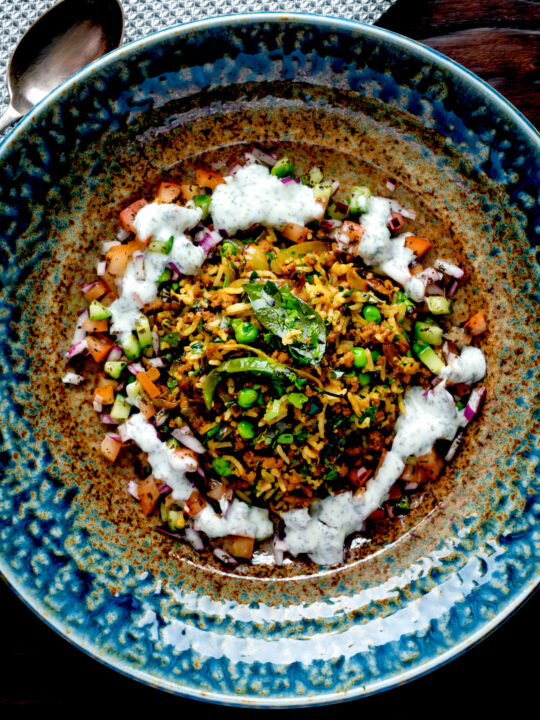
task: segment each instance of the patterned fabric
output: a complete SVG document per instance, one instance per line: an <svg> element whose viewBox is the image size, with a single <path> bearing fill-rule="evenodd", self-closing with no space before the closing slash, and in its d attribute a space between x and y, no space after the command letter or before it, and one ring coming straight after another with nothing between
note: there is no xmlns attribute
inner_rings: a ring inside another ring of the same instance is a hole
<svg viewBox="0 0 540 720"><path fill-rule="evenodd" d="M242 0L191 0L173 3L162 0L123 0L125 19L124 42L130 42L151 33L176 24L198 20L209 17L246 12L276 11L297 12L305 12L346 18L373 24L396 0L305 0L281 1L263 0L255 6ZM52 0L3 0L0 4L0 26L2 30L2 41L0 45L0 83L5 76L10 57L18 41L30 25L53 4ZM8 104L7 86L0 85L0 115L4 112Z"/></svg>

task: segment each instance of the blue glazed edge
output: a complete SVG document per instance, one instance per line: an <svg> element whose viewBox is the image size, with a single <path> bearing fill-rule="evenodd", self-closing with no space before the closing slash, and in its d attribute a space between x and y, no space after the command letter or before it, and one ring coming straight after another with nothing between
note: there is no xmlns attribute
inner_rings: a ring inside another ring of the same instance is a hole
<svg viewBox="0 0 540 720"><path fill-rule="evenodd" d="M451 659L484 637L498 625L502 619L512 613L533 590L534 586L526 589L519 595L513 598L512 604L505 606L505 614L501 613L489 623L485 624L463 642L422 666L400 676L399 683L404 682L427 672ZM284 706L289 707L322 704L358 697L358 690L353 690L348 693L327 694L323 697L307 701L300 699L296 702L290 698L266 699L259 704L255 701L238 702L237 698L227 698L221 694L211 698L211 693L202 693L198 695L192 691L186 694L201 699L255 707ZM82 78L89 77L95 68L101 64L106 64L116 56L136 47L146 45L148 38L133 43L112 53L80 73L49 96L13 130L23 132L49 103L54 101L56 95ZM514 112L517 113L518 119L533 139L538 139L538 134L526 119L514 110L499 94L473 75L456 64L440 56L450 67L455 66L464 72L465 76L480 83L484 90L489 90L495 100L503 105L511 120L515 122ZM130 677L136 677L155 687L163 687L162 683L151 682L144 673L135 672L132 668L123 669L116 664L107 662L64 633L61 626L48 619L45 612L43 616L48 624L69 640L103 663L123 672ZM186 29L190 30L215 23L211 19L183 25L151 35L152 43L171 33L176 34ZM335 20L339 24L351 25L355 27L361 26L376 35L402 37L386 31L366 26L353 21ZM333 21L305 14L280 15L276 20L314 18L324 25ZM369 688L371 693L380 691L398 684L391 678ZM241 22L242 18L267 20L276 15L263 13L244 16L228 16ZM437 54L412 41L403 38L406 45L410 44L421 51L427 58ZM19 596L37 613L37 607L32 607L31 597L26 597L14 587ZM173 686L163 688L175 692L179 690ZM0 147L0 152L5 148L5 140ZM12 137L11 133L6 140Z"/></svg>

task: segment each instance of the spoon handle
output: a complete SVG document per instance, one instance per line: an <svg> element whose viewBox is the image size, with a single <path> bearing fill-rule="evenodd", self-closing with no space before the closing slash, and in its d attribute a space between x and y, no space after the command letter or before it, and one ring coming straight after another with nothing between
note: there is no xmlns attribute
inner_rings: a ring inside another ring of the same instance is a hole
<svg viewBox="0 0 540 720"><path fill-rule="evenodd" d="M4 113L0 118L0 132L17 120L22 117L21 113L20 113L13 108L11 104L10 104Z"/></svg>

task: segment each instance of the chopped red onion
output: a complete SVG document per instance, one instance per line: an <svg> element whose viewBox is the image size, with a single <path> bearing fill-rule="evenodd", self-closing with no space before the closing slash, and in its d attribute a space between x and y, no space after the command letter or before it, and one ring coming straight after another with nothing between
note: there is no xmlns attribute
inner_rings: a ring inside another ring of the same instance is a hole
<svg viewBox="0 0 540 720"><path fill-rule="evenodd" d="M231 555L222 549L220 548L215 548L213 553L219 560L225 564L233 567L237 565L238 561Z"/></svg>
<svg viewBox="0 0 540 720"><path fill-rule="evenodd" d="M176 281L182 274L178 266L172 261L168 263L168 267L172 270L172 273L171 280Z"/></svg>
<svg viewBox="0 0 540 720"><path fill-rule="evenodd" d="M340 183L337 181L333 181L331 187L332 188L331 197L335 195L339 189L340 187Z"/></svg>
<svg viewBox="0 0 540 720"><path fill-rule="evenodd" d="M369 476L369 471L364 467L360 467L356 472L357 476L357 479L360 483L368 474Z"/></svg>
<svg viewBox="0 0 540 720"><path fill-rule="evenodd" d="M435 283L429 283L426 287L425 294L429 296L444 296L444 289Z"/></svg>
<svg viewBox="0 0 540 720"><path fill-rule="evenodd" d="M289 184L293 182L294 182L294 178L290 177L285 177L281 179L281 182L284 184Z"/></svg>
<svg viewBox="0 0 540 720"><path fill-rule="evenodd" d="M122 438L117 434L111 434L109 433L105 436L117 442L123 442Z"/></svg>
<svg viewBox="0 0 540 720"><path fill-rule="evenodd" d="M157 368L161 368L165 367L165 362L161 357L157 357L155 358L151 358L147 361L149 365Z"/></svg>
<svg viewBox="0 0 540 720"><path fill-rule="evenodd" d="M172 488L167 484L166 483L162 483L158 489L159 493L162 494L167 494L172 491Z"/></svg>
<svg viewBox="0 0 540 720"><path fill-rule="evenodd" d="M211 249L221 242L222 238L220 234L216 230L210 231L206 229L195 235L195 240L205 253L209 253Z"/></svg>
<svg viewBox="0 0 540 720"><path fill-rule="evenodd" d="M452 460L460 446L464 438L464 434L461 430L456 436L452 442L444 458L444 460L448 462Z"/></svg>
<svg viewBox="0 0 540 720"><path fill-rule="evenodd" d="M416 219L416 215L417 215L416 211L402 207L401 204L394 199L384 198L389 201L391 210L402 215L404 217L412 220Z"/></svg>
<svg viewBox="0 0 540 720"><path fill-rule="evenodd" d="M105 424L118 425L118 422L112 418L109 414L101 414L100 419L101 423Z"/></svg>
<svg viewBox="0 0 540 720"><path fill-rule="evenodd" d="M337 220L333 219L323 219L320 223L320 227L327 230L333 230L341 227L342 225L342 221Z"/></svg>
<svg viewBox="0 0 540 720"><path fill-rule="evenodd" d="M477 413L485 396L486 392L486 388L482 386L474 389L471 393L466 408L465 406L464 416L468 423L472 420Z"/></svg>
<svg viewBox="0 0 540 720"><path fill-rule="evenodd" d="M99 261L97 264L96 268L96 272L98 276L103 276L106 272L106 261Z"/></svg>
<svg viewBox="0 0 540 720"><path fill-rule="evenodd" d="M93 408L95 412L100 413L102 412L103 408L103 404L101 399L99 396L95 396L93 400Z"/></svg>
<svg viewBox="0 0 540 720"><path fill-rule="evenodd" d="M345 202L339 201L335 201L334 205L334 209L336 213L343 214L347 214L349 210L349 206Z"/></svg>
<svg viewBox="0 0 540 720"><path fill-rule="evenodd" d="M447 296L448 298L452 298L455 294L457 290L459 284L457 280L454 280L450 286L447 292Z"/></svg>
<svg viewBox="0 0 540 720"><path fill-rule="evenodd" d="M136 375L139 373L144 372L144 367L139 363L129 363L127 367L128 371L134 375Z"/></svg>
<svg viewBox="0 0 540 720"><path fill-rule="evenodd" d="M415 490L418 488L419 484L418 482L409 482L404 486L404 490L406 491L410 491Z"/></svg>
<svg viewBox="0 0 540 720"><path fill-rule="evenodd" d="M85 337L74 344L70 349L67 354L68 360L75 356L79 354L86 354L88 350L88 345Z"/></svg>
<svg viewBox="0 0 540 720"><path fill-rule="evenodd" d="M251 156L260 162L264 164L269 166L273 166L277 160L277 156L271 154L263 151L260 149L254 146L251 151Z"/></svg>
<svg viewBox="0 0 540 720"><path fill-rule="evenodd" d="M457 279L462 279L465 273L463 269L452 263L439 258L434 261L434 267L438 270L449 276L453 277Z"/></svg>
<svg viewBox="0 0 540 720"><path fill-rule="evenodd" d="M443 278L443 274L433 268L427 268L415 275L415 278L418 278L428 283L439 283Z"/></svg>
<svg viewBox="0 0 540 720"><path fill-rule="evenodd" d="M389 178L390 179L387 179L385 184L387 189L392 192L395 190L397 183L393 180Z"/></svg>
<svg viewBox="0 0 540 720"><path fill-rule="evenodd" d="M161 409L156 415L154 421L154 423L156 427L160 427L165 424L168 418L168 414L165 410Z"/></svg>
<svg viewBox="0 0 540 720"><path fill-rule="evenodd" d="M206 452L204 447L197 438L193 436L190 430L186 425L182 428L177 428L172 431L172 436L187 448L197 453L201 454Z"/></svg>
<svg viewBox="0 0 540 720"><path fill-rule="evenodd" d="M155 330L153 331L152 332L152 344L153 350L156 356L159 355L160 347L160 337L157 331Z"/></svg>
<svg viewBox="0 0 540 720"><path fill-rule="evenodd" d="M113 240L115 241L107 241L103 242L101 248L102 254L106 254L111 248L117 246L121 244L118 240Z"/></svg>
<svg viewBox="0 0 540 720"><path fill-rule="evenodd" d="M392 212L391 218L389 222L388 221L388 226L392 231L396 231L400 229L404 224L404 219L401 214L396 212Z"/></svg>
<svg viewBox="0 0 540 720"><path fill-rule="evenodd" d="M123 349L119 346L114 346L110 351L108 355L107 356L107 361L112 361L110 362L118 361L122 358L123 354Z"/></svg>
<svg viewBox="0 0 540 720"><path fill-rule="evenodd" d="M68 372L62 377L62 382L68 384L79 385L85 380L84 376L72 372Z"/></svg>
<svg viewBox="0 0 540 720"><path fill-rule="evenodd" d="M127 239L130 235L129 231L125 230L122 226L118 231L115 238L121 242Z"/></svg>
<svg viewBox="0 0 540 720"><path fill-rule="evenodd" d="M280 538L276 533L273 540L273 548L275 564L278 566L282 566L283 564L284 554L287 549L287 546L284 539Z"/></svg>
<svg viewBox="0 0 540 720"><path fill-rule="evenodd" d="M138 485L135 480L130 480L126 486L126 490L131 496L137 500L139 500L139 490Z"/></svg>

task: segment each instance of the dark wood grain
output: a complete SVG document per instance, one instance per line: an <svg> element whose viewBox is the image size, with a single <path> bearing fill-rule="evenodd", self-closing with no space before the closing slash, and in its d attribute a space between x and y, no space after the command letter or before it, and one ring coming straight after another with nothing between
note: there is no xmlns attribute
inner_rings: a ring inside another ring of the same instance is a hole
<svg viewBox="0 0 540 720"><path fill-rule="evenodd" d="M379 20L378 25L415 39L455 60L488 82L522 112L536 128L540 126L540 3L529 0L482 0L478 2L469 0L400 0Z"/></svg>
<svg viewBox="0 0 540 720"><path fill-rule="evenodd" d="M483 78L505 96L536 126L540 126L540 4L531 0L399 0L380 20L378 25L416 39L454 59ZM200 703L171 696L135 682L105 667L65 641L39 619L6 587L0 584L0 606L3 610L2 641L3 672L0 676L0 705L66 708L73 712L119 709L124 716L147 710L172 716L202 711ZM511 702L516 712L534 700L536 679L535 662L538 637L538 597L531 600L491 636L459 658L426 676L400 688L335 708L314 708L294 711L295 715L306 712L311 716L331 712L351 717L366 713L399 716L402 720L423 714L446 712L466 717L483 716L500 717L504 703Z"/></svg>

